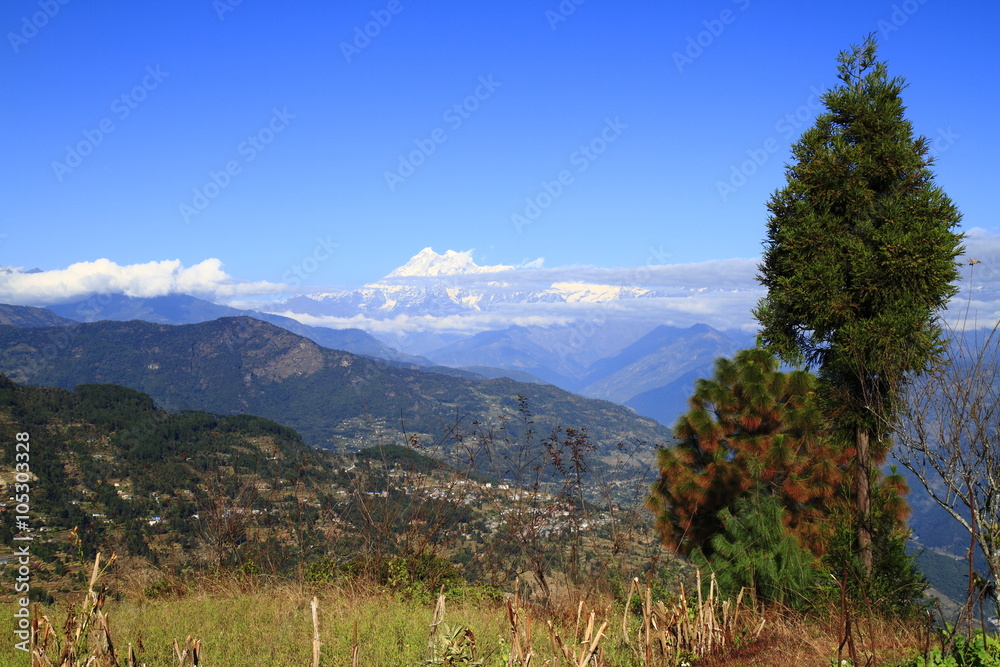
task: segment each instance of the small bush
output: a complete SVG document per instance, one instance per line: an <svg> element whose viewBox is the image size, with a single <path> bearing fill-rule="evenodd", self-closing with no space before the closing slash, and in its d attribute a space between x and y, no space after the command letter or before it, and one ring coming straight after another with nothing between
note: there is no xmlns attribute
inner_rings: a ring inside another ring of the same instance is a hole
<svg viewBox="0 0 1000 667"><path fill-rule="evenodd" d="M54 597L48 592L43 589L36 586L33 586L29 591L28 599L32 602L37 602L46 605L53 605L55 601Z"/></svg>
<svg viewBox="0 0 1000 667"><path fill-rule="evenodd" d="M735 597L743 587L753 591L759 600L779 603L794 607L801 606L806 598L806 591L813 584L814 576L812 554L800 547L794 538L786 533L783 523L783 509L777 497L736 500L735 514L725 508L718 513L724 531L713 536L710 543L715 553L708 559L699 548L692 553L692 561L700 567L714 572L723 596Z"/></svg>
<svg viewBox="0 0 1000 667"><path fill-rule="evenodd" d="M967 638L961 635L956 636L952 650L947 654L938 647L933 648L927 657L919 656L904 667L1000 667L1000 638L986 636L981 633L977 633L971 638Z"/></svg>

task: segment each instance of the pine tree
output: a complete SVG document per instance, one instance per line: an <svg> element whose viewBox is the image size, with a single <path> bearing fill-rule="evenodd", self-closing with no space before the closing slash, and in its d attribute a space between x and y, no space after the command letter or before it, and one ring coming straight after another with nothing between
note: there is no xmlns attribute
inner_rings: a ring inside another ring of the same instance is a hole
<svg viewBox="0 0 1000 667"><path fill-rule="evenodd" d="M828 417L854 438L856 452L859 547L866 572L871 572L870 483L872 465L883 462L888 444L882 437L884 424L893 423L897 394L908 375L930 368L941 352L941 331L935 315L955 293L956 265L962 235L955 231L961 216L951 201L934 182L926 138L914 137L900 95L906 84L900 77L889 79L886 64L876 58L876 43L871 35L863 44L839 55L840 84L822 96L826 110L792 147L794 162L786 170L787 184L773 194L769 203L768 233L759 279L769 292L754 312L762 327L762 342L788 362L803 360L819 368L820 387Z"/></svg>
<svg viewBox="0 0 1000 667"><path fill-rule="evenodd" d="M661 478L653 488L648 503L656 515L663 543L686 554L698 547L711 556L713 549L711 538L724 530L718 512L735 507L737 500L758 494L777 497L784 510L784 519L789 532L814 554L822 555L834 529L829 517L839 504L849 501L849 492L845 492L853 473L849 466L853 450L829 436L815 398L815 377L806 371L779 372L777 359L762 349L740 351L733 360L718 358L713 378L699 380L690 402L690 411L680 418L674 429L679 444L658 453Z"/></svg>
<svg viewBox="0 0 1000 667"><path fill-rule="evenodd" d="M711 538L713 556L709 557L699 548L692 553L692 560L698 567L711 570L715 575L723 597L735 597L743 587L754 592L758 600L798 607L804 602L807 590L813 583L816 574L812 554L799 546L795 539L786 533L783 523L784 508L775 496L754 496L738 499L732 512L727 508L720 511L719 516L723 529Z"/></svg>

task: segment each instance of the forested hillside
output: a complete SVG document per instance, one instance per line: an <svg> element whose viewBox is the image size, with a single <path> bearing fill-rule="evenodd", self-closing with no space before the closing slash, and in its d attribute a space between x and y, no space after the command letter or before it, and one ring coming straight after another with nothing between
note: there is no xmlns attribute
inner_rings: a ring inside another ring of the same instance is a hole
<svg viewBox="0 0 1000 667"><path fill-rule="evenodd" d="M457 423L517 414L519 394L525 398L535 416L535 430L544 434L556 427L587 425L595 444L611 450L620 442L641 440L653 445L669 441L669 429L624 407L605 401L583 398L551 386L516 382L506 378L474 379L387 364L374 359L320 347L308 339L252 318L236 317L189 325L173 326L136 321L81 324L66 327L30 329L0 326L0 370L17 382L72 388L85 383L114 383L148 393L158 405L171 410L194 409L233 414L243 412L265 416L297 430L308 445L342 451L357 450L379 442L379 433L398 440L414 434L425 444L437 443L451 433Z"/></svg>

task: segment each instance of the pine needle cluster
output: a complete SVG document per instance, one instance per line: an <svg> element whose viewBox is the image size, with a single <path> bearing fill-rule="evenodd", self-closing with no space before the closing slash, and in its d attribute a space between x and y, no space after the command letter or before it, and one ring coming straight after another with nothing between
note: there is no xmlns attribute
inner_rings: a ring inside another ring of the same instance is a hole
<svg viewBox="0 0 1000 667"><path fill-rule="evenodd" d="M784 511L783 525L804 547L821 556L834 530L830 517L840 503L847 501L852 451L850 444L828 432L815 395L816 377L805 371L780 372L778 360L762 349L750 349L739 352L734 359L717 359L713 378L699 380L689 401L690 409L673 428L679 443L675 446L658 452L661 478L653 488L649 505L657 515L660 534L666 544L687 555L697 546L708 556L714 551L709 538L724 530L719 511L733 508L736 501L757 493L777 498Z"/></svg>

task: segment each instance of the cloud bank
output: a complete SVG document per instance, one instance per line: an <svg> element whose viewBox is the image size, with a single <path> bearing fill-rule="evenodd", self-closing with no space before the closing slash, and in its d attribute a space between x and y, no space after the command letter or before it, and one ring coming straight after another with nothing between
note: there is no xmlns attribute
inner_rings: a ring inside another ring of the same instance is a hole
<svg viewBox="0 0 1000 667"><path fill-rule="evenodd" d="M760 290L734 291L704 289L683 295L591 303L539 303L499 306L491 310L460 313L416 315L402 314L382 319L359 314L348 317L308 314L265 307L267 312L295 319L306 325L336 328L361 328L377 336L394 336L425 332L448 334L471 334L517 326L553 327L574 325L598 327L609 320L626 320L643 323L685 327L703 323L721 330L753 331L757 328L750 312L764 292Z"/></svg>
<svg viewBox="0 0 1000 667"><path fill-rule="evenodd" d="M46 271L25 271L20 268L0 267L0 302L15 305L44 306L78 301L100 294L122 294L126 296L147 298L179 293L192 295L218 302L246 295L277 294L287 291L288 286L265 282L251 282L235 280L223 271L221 261L212 257L190 267L184 267L179 260L168 260L121 266L107 259L72 264L68 268Z"/></svg>
<svg viewBox="0 0 1000 667"><path fill-rule="evenodd" d="M425 276L389 276L355 291L311 294L318 302L309 306L293 299L290 303L255 304L268 312L293 318L307 325L337 328L356 327L384 337L415 333L470 334L516 326L599 326L610 319L684 327L703 322L719 329L755 329L750 312L765 292L756 280L757 259L729 259L687 264L610 268L586 266L543 268L536 267ZM408 299L420 304L419 308L400 313L397 306ZM441 298L447 292L468 308ZM386 311L378 307L380 303L393 306Z"/></svg>
<svg viewBox="0 0 1000 667"><path fill-rule="evenodd" d="M275 299L297 293L295 288L286 284L235 279L226 273L220 260L211 258L186 268L178 259L123 266L106 259L72 264L64 269L39 272L0 266L0 303L41 306L85 300L95 295L114 294L145 298L185 293L217 303L257 309L292 317L306 324L336 328L357 327L378 335L403 335L416 332L471 333L513 326L539 326L596 325L613 318L682 326L704 323L720 329L755 330L751 310L765 293L756 280L758 258L739 258L684 264L657 264L620 268L581 266L543 268L541 260L500 267L478 267L478 271L432 276L387 276L372 285L442 286L449 289L469 290L502 284L513 291L543 291L555 285L572 284L633 288L646 296L593 302L500 303L477 310L396 313L350 312L335 315L295 312ZM990 326L1000 318L1000 234L981 228L967 229L958 293L943 316L953 327L968 318L975 326ZM466 253L454 253L464 266Z"/></svg>

